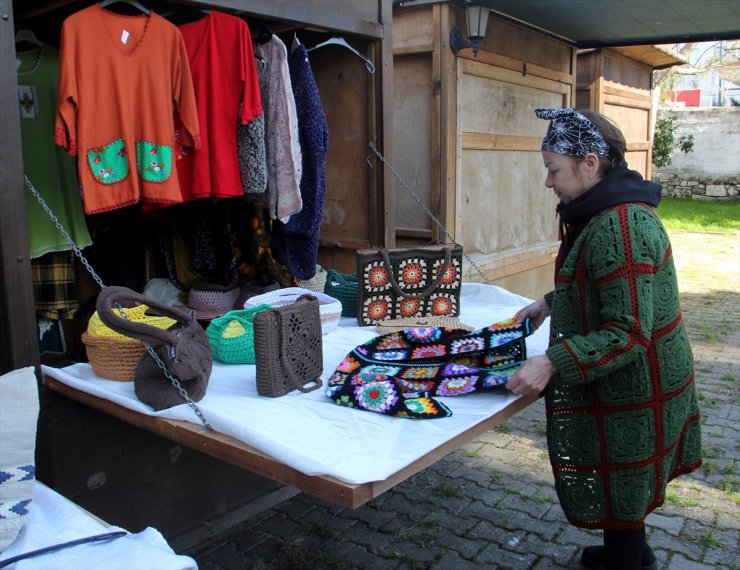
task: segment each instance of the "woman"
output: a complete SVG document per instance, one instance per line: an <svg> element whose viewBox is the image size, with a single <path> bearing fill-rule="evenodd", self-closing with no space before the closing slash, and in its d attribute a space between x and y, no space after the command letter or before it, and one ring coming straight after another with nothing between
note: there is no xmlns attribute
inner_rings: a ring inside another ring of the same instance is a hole
<svg viewBox="0 0 740 570"><path fill-rule="evenodd" d="M568 520L577 527L604 529L604 545L585 548L580 561L587 569L657 569L656 558L645 541L644 518L665 501L666 483L701 466L700 418L695 392L692 354L680 312L678 291L669 238L653 209L659 203L661 187L627 168L625 138L615 125L598 113L568 109L536 110L537 117L552 121L541 146L547 174L545 185L557 194L562 241L555 265L555 290L516 313L519 320L529 317L536 328L550 315L550 345L545 354L528 359L507 384L512 393L525 395L545 393L548 447L559 500Z"/></svg>

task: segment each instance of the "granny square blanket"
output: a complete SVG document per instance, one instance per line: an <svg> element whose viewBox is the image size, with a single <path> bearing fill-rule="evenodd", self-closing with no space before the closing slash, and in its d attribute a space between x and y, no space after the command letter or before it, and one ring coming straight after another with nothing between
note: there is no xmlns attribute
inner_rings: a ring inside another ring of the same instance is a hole
<svg viewBox="0 0 740 570"><path fill-rule="evenodd" d="M526 338L531 332L529 318L520 323L511 318L474 331L441 327L411 328L379 336L353 349L338 366L328 382L327 395L338 405L394 416L416 419L430 419L452 416L450 409L432 396L458 396L478 390L494 389L504 385L526 359Z"/></svg>

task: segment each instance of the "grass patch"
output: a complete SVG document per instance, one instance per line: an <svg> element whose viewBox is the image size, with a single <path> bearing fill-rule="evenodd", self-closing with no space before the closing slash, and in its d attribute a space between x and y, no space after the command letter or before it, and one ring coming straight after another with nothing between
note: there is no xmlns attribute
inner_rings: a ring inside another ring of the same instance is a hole
<svg viewBox="0 0 740 570"><path fill-rule="evenodd" d="M454 497L459 498L463 495L455 488L451 486L446 484L442 484L435 488L434 493L437 497L445 498L449 498Z"/></svg>
<svg viewBox="0 0 740 570"><path fill-rule="evenodd" d="M503 423L494 427L493 429L501 433L509 434L513 432L513 428L509 425L505 423Z"/></svg>
<svg viewBox="0 0 740 570"><path fill-rule="evenodd" d="M695 507L699 506L699 501L695 499L692 499L681 497L675 493L671 492L666 492L666 503L676 506L681 507Z"/></svg>
<svg viewBox="0 0 740 570"><path fill-rule="evenodd" d="M707 549L717 547L719 540L712 530L702 535L699 539L699 543Z"/></svg>
<svg viewBox="0 0 740 570"><path fill-rule="evenodd" d="M716 448L708 447L705 448L703 453L705 459L719 459L722 455L721 449Z"/></svg>
<svg viewBox="0 0 740 570"><path fill-rule="evenodd" d="M740 201L729 202L707 201L702 201L684 198L663 197L657 209L657 213L668 231L706 232L729 233L740 231Z"/></svg>
<svg viewBox="0 0 740 570"><path fill-rule="evenodd" d="M323 539L331 539L335 538L335 534L326 524L322 523L309 523L306 527L306 532L310 535L316 536Z"/></svg>
<svg viewBox="0 0 740 570"><path fill-rule="evenodd" d="M464 456L468 458L478 458L480 457L480 453L476 450L465 450L464 452Z"/></svg>
<svg viewBox="0 0 740 570"><path fill-rule="evenodd" d="M322 562L326 567L333 568L344 568L344 561L340 558L331 554L321 552L318 557L320 562Z"/></svg>

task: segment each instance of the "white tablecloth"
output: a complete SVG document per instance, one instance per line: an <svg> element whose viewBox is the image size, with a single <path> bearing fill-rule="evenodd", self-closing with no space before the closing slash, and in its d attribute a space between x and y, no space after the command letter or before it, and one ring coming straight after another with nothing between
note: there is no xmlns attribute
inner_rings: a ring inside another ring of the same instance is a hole
<svg viewBox="0 0 740 570"><path fill-rule="evenodd" d="M517 398L506 389L440 398L452 411L452 417L429 420L412 420L385 416L381 414L338 406L327 396L323 388L306 394L296 391L276 399L257 396L255 365L228 365L215 362L206 395L198 404L207 421L218 431L242 441L275 459L308 475L331 476L348 483L355 484L384 480L444 443L501 410ZM192 409L184 404L157 413L136 398L132 383L109 381L96 376L89 364L76 364L62 369L42 366L43 373L79 390L101 397L141 413L158 417L200 423ZM465 283L461 295L461 321L477 328L509 318L530 300L495 286ZM336 367L352 349L378 335L374 327L358 327L355 318L342 317L339 328L323 336L324 386ZM547 323L526 340L529 356L543 353L547 345Z"/></svg>
<svg viewBox="0 0 740 570"><path fill-rule="evenodd" d="M78 545L16 562L6 568L10 570L77 570L84 569L107 570L197 570L197 564L192 558L176 554L156 529L149 527L140 532L109 540ZM69 500L36 480L34 487L34 493L27 522L16 538L0 555L0 562L15 556L45 547L78 539L123 529L119 527L105 525Z"/></svg>

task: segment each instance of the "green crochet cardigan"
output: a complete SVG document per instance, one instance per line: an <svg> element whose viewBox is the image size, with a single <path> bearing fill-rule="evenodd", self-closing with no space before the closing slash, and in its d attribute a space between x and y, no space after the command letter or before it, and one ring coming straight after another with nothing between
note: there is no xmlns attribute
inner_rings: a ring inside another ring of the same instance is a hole
<svg viewBox="0 0 740 570"><path fill-rule="evenodd" d="M664 502L667 483L678 475L692 471L701 465L700 418L694 384L693 358L680 311L678 290L669 237L651 207L632 203L610 207L592 218L577 238L556 273L555 289L544 297L551 310L551 337L547 354L558 370L545 391L549 451L560 503L569 521L580 528L638 529L646 516Z"/></svg>

